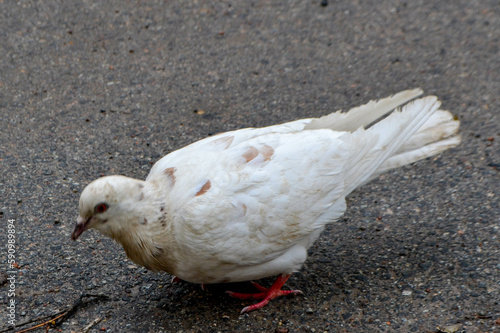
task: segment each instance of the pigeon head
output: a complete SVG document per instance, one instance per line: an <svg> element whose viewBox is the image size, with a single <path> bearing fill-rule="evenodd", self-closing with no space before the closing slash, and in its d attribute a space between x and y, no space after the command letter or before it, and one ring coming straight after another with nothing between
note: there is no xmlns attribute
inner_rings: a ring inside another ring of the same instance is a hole
<svg viewBox="0 0 500 333"><path fill-rule="evenodd" d="M138 180L122 176L107 176L98 179L92 182L85 188L80 197L79 204L79 215L76 224L72 233L71 237L74 241L87 229L93 228L110 237L116 238L122 230L126 229L130 223L137 220L134 213L134 208L138 198L142 195L143 181Z"/></svg>

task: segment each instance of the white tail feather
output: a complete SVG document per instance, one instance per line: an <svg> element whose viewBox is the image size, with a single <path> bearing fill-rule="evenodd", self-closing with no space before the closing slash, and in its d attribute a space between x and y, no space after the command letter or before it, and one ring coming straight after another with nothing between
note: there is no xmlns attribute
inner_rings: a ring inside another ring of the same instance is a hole
<svg viewBox="0 0 500 333"><path fill-rule="evenodd" d="M391 157L382 164L376 171L368 180L372 180L381 174L395 168L418 161L418 160L426 158L440 153L450 148L458 145L461 141L460 135L456 135L447 139L444 139L417 149L399 154Z"/></svg>
<svg viewBox="0 0 500 333"><path fill-rule="evenodd" d="M442 110L437 110L431 117L398 151L398 153L403 152L407 152L414 149L417 149L425 145L445 139L455 135L458 131L460 123L454 117L450 112Z"/></svg>
<svg viewBox="0 0 500 333"><path fill-rule="evenodd" d="M420 88L416 89L403 91L392 96L376 101L371 101L364 105L352 109L346 113L342 113L338 111L322 117L311 120L311 122L305 126L304 130L327 128L337 131L354 131L361 127L365 127L372 123L376 120L398 107L421 95L423 92Z"/></svg>
<svg viewBox="0 0 500 333"><path fill-rule="evenodd" d="M375 178L381 174L390 170L440 153L448 149L458 145L461 141L461 136L457 134L461 123L451 115L448 111L438 110L415 134L411 136L409 140L400 147L397 152L385 161L374 173L367 181Z"/></svg>
<svg viewBox="0 0 500 333"><path fill-rule="evenodd" d="M386 171L398 162L414 161L416 156L425 156L435 150L431 149L418 150L432 140L434 133L431 129L444 118L439 115L432 119L433 114L438 110L440 103L435 96L430 96L414 101L404 106L402 111L397 111L375 124L367 130L360 129L353 133L346 133L342 138L346 143L361 147L366 145L368 148L361 151L350 161L345 180L346 187L344 191L346 196L357 187L373 178L380 173L381 168ZM399 159L395 159L387 162L392 156L396 155L406 143L410 142L412 147L419 142L411 138L418 133L424 139L423 144L417 145L419 147L413 155L401 155ZM364 144L358 145L360 139ZM358 131L364 131L363 135ZM421 133L417 132L422 129Z"/></svg>
<svg viewBox="0 0 500 333"><path fill-rule="evenodd" d="M405 105L401 111L395 111L386 118L379 121L367 130L363 129L378 119L423 93L422 89L413 89L404 91L378 101L373 101L344 113L338 111L320 118L313 119L305 126L304 130L327 128L337 131L346 131L342 138L347 143L353 144L361 148L351 159L345 183L350 185L344 191L346 195L359 186L375 178L388 170L405 165L436 154L459 144L461 139L458 133L460 122L448 111L438 110L440 103L435 96L430 96L419 99ZM365 132L361 136L359 131Z"/></svg>

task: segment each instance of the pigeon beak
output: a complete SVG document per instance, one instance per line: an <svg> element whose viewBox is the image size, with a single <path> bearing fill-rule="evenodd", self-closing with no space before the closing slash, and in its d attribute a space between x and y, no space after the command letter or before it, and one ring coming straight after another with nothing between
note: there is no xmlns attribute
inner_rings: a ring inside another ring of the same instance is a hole
<svg viewBox="0 0 500 333"><path fill-rule="evenodd" d="M77 240L80 235L88 228L88 224L89 224L90 219L89 217L86 221L83 217L79 216L78 217L77 222L71 235L72 240Z"/></svg>

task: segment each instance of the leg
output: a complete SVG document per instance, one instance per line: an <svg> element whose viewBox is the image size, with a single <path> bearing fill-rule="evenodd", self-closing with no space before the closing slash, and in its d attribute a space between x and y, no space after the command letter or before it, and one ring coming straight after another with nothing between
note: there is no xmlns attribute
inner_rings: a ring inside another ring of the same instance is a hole
<svg viewBox="0 0 500 333"><path fill-rule="evenodd" d="M229 291L227 293L232 297L242 299L260 299L261 301L255 304L246 307L240 312L242 313L249 312L263 307L269 303L273 299L282 296L296 294L302 294L301 290L280 290L291 275L286 275L280 274L275 281L272 286L268 289L261 286L257 284L252 282L252 284L261 292L252 294L241 293L237 293Z"/></svg>

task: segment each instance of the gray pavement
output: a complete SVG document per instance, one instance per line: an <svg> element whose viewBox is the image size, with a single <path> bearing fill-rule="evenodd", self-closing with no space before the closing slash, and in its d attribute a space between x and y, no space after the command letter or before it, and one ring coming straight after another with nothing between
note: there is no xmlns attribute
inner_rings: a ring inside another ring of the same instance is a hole
<svg viewBox="0 0 500 333"><path fill-rule="evenodd" d="M236 332L500 332L500 172L500 7L498 1L447 1L415 0L357 1L329 0L326 7L319 1L198 1L110 1L106 2L76 1L0 1L0 163L2 172L0 191L0 331L8 327L10 300L16 300L15 319L17 324L66 310L83 294L102 294L110 297L81 305L48 332ZM130 262L119 245L91 230L75 243L69 237L77 212L78 197L86 184L102 175L121 174L144 179L154 161L175 149L218 132L252 126L263 126L306 117L319 116L416 86L440 97L444 108L452 111L462 122L463 143L455 149L385 175L353 193L348 199L349 208L343 219L331 225L313 247L304 268L290 279L286 287L303 290L304 296L276 299L263 310L239 316L240 309L249 303L227 297L224 290L252 290L248 284L208 286L206 290L188 283L172 284L167 274L152 273ZM8 232L15 229L15 268L8 267Z"/></svg>

